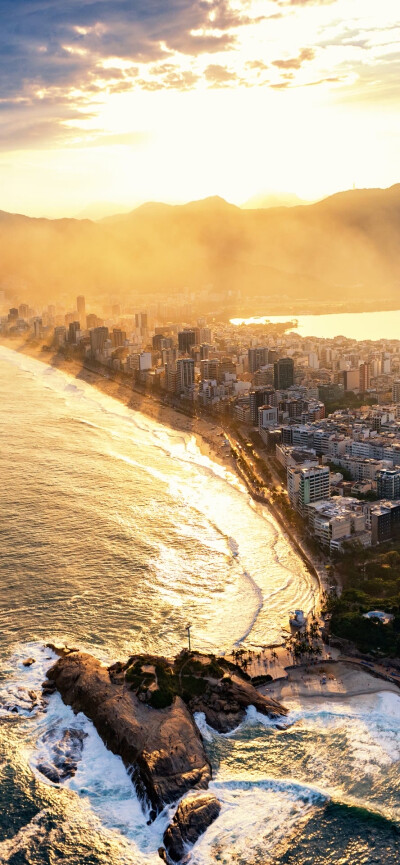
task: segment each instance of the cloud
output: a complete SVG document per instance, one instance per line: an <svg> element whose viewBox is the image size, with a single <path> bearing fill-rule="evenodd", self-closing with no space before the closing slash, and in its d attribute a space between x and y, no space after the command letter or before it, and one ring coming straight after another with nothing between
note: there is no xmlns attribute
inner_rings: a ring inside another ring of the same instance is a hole
<svg viewBox="0 0 400 865"><path fill-rule="evenodd" d="M315 55L315 51L310 48L304 48L297 57L293 58L285 59L280 59L272 61L272 65L273 65L279 69L283 69L296 70L300 69L304 62L314 59Z"/></svg>
<svg viewBox="0 0 400 865"><path fill-rule="evenodd" d="M173 52L194 56L227 50L235 44L237 29L255 21L247 14L245 2L242 10L232 6L230 0L167 0L101 0L1 0L0 25L0 95L10 96L25 92L31 82L39 86L83 87L90 72L103 60L110 57L127 58L134 64L161 60Z"/></svg>
<svg viewBox="0 0 400 865"><path fill-rule="evenodd" d="M221 65L215 64L211 64L206 68L204 75L205 79L211 84L215 86L223 86L237 81L238 77L236 73Z"/></svg>
<svg viewBox="0 0 400 865"><path fill-rule="evenodd" d="M43 146L43 140L52 145L72 142L81 132L73 123L78 120L94 118L93 112L76 111L59 93L58 97L45 98L33 104L28 101L16 99L0 101L0 150L36 149Z"/></svg>
<svg viewBox="0 0 400 865"><path fill-rule="evenodd" d="M249 12L250 2L243 2L240 7L228 0L105 0L0 0L0 100L20 100L20 109L25 111L27 144L42 133L45 139L53 140L62 134L67 135L63 124L75 109L86 113L88 102L107 92L113 94L131 90L134 86L150 90L163 88L188 89L197 83L198 75L194 70L179 68L190 62L184 58L199 58L204 54L227 52L236 44L237 30L253 22ZM170 69L149 74L150 67L178 57L182 63L173 63ZM43 100L45 96L48 110L53 105L53 116L43 119ZM12 129L0 134L0 141L12 143ZM23 133L22 126L16 130L15 142L18 147Z"/></svg>
<svg viewBox="0 0 400 865"><path fill-rule="evenodd" d="M337 2L337 0L278 0L280 3L280 5L297 6L326 6L331 5Z"/></svg>
<svg viewBox="0 0 400 865"><path fill-rule="evenodd" d="M396 59L382 56L388 47L382 40L380 58L377 37L383 39L391 28L390 22L376 28L376 20L361 12L347 21L334 14L335 0L271 0L265 3L265 14L260 15L260 0L87 0L0 0L0 113L4 124L0 132L0 147L13 147L13 117L19 119L15 127L15 146L22 146L26 129L26 145L40 141L57 143L64 139L70 144L78 134L90 142L92 133L80 128L82 119L96 116L100 105L107 97L139 89L149 91L168 90L187 91L203 83L209 88L270 86L275 89L331 83L346 85L349 96L368 89L380 95L387 90L393 98L398 70ZM295 26L304 14L311 29ZM313 47L302 47L301 35L310 41ZM324 7L332 8L331 22ZM285 55L290 44L290 56Z"/></svg>

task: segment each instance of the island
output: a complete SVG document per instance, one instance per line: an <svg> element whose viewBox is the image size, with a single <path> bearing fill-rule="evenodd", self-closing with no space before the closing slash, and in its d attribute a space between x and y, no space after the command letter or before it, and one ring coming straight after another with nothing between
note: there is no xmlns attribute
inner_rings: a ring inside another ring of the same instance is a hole
<svg viewBox="0 0 400 865"><path fill-rule="evenodd" d="M218 816L221 803L207 789L212 776L212 769L204 748L202 737L193 717L195 713L204 713L207 723L217 731L228 732L240 724L248 706L253 705L259 712L278 719L288 712L279 702L258 692L245 672L227 659L183 650L173 660L151 655L133 655L124 663L119 661L108 667L91 655L78 650L56 649L59 659L48 671L44 689L47 694L56 688L65 702L77 713L82 712L90 719L107 747L122 758L150 823L168 805L179 803L174 816L164 835L164 847L160 849L160 856L167 862L183 861L188 848Z"/></svg>

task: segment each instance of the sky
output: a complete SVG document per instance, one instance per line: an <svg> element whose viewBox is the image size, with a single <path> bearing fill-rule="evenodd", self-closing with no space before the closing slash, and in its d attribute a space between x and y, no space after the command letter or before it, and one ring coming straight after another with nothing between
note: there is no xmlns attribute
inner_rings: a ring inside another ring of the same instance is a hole
<svg viewBox="0 0 400 865"><path fill-rule="evenodd" d="M93 202L110 202L128 209L148 200L178 203L217 194L237 205L260 193L293 193L309 201L349 187L387 187L399 181L400 125L399 96L400 68L400 0L237 0L0 0L0 209L40 216L75 216Z"/></svg>

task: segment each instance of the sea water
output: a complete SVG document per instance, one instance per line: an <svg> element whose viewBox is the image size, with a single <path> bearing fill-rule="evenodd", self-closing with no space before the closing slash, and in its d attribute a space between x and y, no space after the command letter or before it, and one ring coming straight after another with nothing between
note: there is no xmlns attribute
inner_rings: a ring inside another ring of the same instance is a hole
<svg viewBox="0 0 400 865"><path fill-rule="evenodd" d="M317 585L266 508L256 505L235 475L200 452L193 437L134 412L82 381L9 349L0 346L0 593L0 862L19 863L154 863L171 811L167 810L149 827L121 760L108 752L90 722L64 705L57 693L33 709L29 691L36 693L55 656L45 643L76 645L107 661L123 659L136 650L173 655L186 644L185 624L191 622L194 647L204 651L227 652L241 644L252 648L283 640L290 609L297 605L310 612L316 603ZM241 727L224 737L210 730L201 716L197 718L213 768L213 788L222 804L221 815L192 849L192 863L255 863L392 863L400 856L400 698L386 692L330 703L317 700L291 702L287 725L279 727L250 708ZM48 734L61 737L66 728L83 732L83 751L74 777L57 786L46 780L37 767L48 758ZM22 663L27 657L36 658L30 668Z"/></svg>

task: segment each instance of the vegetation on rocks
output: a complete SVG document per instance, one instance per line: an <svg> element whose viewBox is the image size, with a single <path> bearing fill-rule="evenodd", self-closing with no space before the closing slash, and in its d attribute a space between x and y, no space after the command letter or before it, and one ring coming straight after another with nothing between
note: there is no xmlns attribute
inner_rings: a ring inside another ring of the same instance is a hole
<svg viewBox="0 0 400 865"><path fill-rule="evenodd" d="M224 661L220 662L212 655L206 657L183 650L172 663L162 658L151 656L131 657L126 664L116 670L117 675L123 673L125 680L140 699L158 710L172 705L175 696L179 696L188 704L193 698L202 696L206 692L209 681L219 681L223 678L227 668L232 667Z"/></svg>

